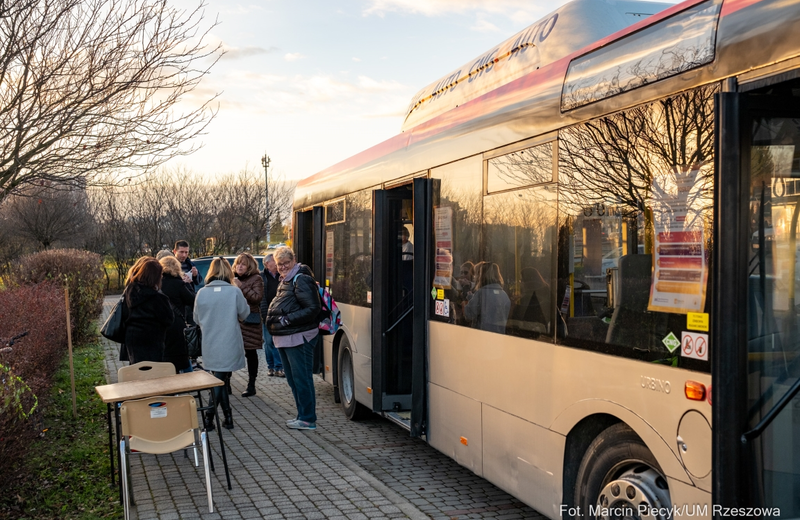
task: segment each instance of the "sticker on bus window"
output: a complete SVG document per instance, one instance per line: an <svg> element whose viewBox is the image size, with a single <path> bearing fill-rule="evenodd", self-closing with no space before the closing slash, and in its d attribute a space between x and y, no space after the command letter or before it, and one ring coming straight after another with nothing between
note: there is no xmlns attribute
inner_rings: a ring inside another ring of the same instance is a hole
<svg viewBox="0 0 800 520"><path fill-rule="evenodd" d="M681 350L681 356L706 361L708 360L708 335L706 334L683 331L682 333Z"/></svg>
<svg viewBox="0 0 800 520"><path fill-rule="evenodd" d="M662 339L662 343L666 346L670 353L672 353L681 345L681 341L676 337L674 333L670 332L666 337Z"/></svg>
<svg viewBox="0 0 800 520"><path fill-rule="evenodd" d="M691 330L695 330L709 332L709 317L708 313L693 313L689 312L691 313L687 313L687 328Z"/></svg>
<svg viewBox="0 0 800 520"><path fill-rule="evenodd" d="M435 301L435 314L439 316L450 317L450 302L448 298L443 300L439 300Z"/></svg>
<svg viewBox="0 0 800 520"><path fill-rule="evenodd" d="M676 313L702 312L705 304L708 264L705 244L703 212L708 203L705 187L708 165L704 164L686 171L676 170L655 175L652 184L652 215L654 234L651 287L648 311Z"/></svg>

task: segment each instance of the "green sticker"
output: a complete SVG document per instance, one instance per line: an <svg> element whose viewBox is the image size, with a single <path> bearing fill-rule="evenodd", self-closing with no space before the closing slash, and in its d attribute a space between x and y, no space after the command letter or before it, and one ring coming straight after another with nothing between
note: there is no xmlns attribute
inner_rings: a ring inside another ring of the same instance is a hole
<svg viewBox="0 0 800 520"><path fill-rule="evenodd" d="M432 299L434 299L435 301L437 294L437 289L434 287L431 292Z"/></svg>
<svg viewBox="0 0 800 520"><path fill-rule="evenodd" d="M674 352L681 344L681 342L671 331L663 340L662 338L662 343L667 347L670 353Z"/></svg>

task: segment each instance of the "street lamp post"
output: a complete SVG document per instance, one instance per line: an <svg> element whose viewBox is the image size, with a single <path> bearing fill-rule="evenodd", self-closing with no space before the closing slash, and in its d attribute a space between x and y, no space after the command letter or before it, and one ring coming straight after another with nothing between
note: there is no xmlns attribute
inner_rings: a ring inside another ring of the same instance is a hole
<svg viewBox="0 0 800 520"><path fill-rule="evenodd" d="M270 157L265 153L261 160L262 165L265 170L265 212L266 234L267 248L269 247L270 237L269 207L269 197L268 174L268 170L270 163Z"/></svg>

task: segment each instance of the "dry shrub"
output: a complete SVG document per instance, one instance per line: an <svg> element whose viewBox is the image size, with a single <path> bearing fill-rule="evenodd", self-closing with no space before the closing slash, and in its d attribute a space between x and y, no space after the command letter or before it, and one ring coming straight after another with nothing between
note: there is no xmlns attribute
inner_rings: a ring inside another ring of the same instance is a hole
<svg viewBox="0 0 800 520"><path fill-rule="evenodd" d="M0 291L0 348L4 347L12 336L28 331L27 335L15 342L11 351L0 354L0 437L0 490L5 479L13 478L15 465L22 459L32 441L39 432L36 422L37 399L47 395L52 383L52 378L66 351L66 320L63 288L55 280L36 284Z"/></svg>
<svg viewBox="0 0 800 520"><path fill-rule="evenodd" d="M49 280L57 281L68 286L70 295L70 308L73 338L76 343L85 341L90 337L94 329L94 323L102 309L104 278L101 257L95 253L73 249L53 249L21 257L18 263L14 268L9 278L12 286L19 286L38 283Z"/></svg>

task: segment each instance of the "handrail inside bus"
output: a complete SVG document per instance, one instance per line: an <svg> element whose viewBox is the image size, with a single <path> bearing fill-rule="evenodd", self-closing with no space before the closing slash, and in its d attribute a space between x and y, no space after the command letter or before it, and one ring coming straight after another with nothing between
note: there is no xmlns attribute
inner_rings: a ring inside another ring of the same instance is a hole
<svg viewBox="0 0 800 520"><path fill-rule="evenodd" d="M786 406L800 391L800 378L792 386L769 411L753 429L743 434L740 441L745 444L760 436L763 432L773 421L777 416Z"/></svg>
<svg viewBox="0 0 800 520"><path fill-rule="evenodd" d="M399 324L400 324L407 315L413 311L413 306L412 306L405 312L404 312L402 316L392 325L383 333L384 335L388 333L392 330Z"/></svg>

